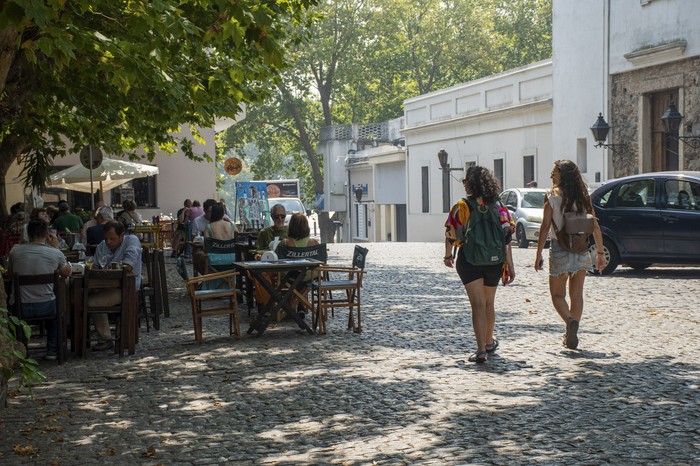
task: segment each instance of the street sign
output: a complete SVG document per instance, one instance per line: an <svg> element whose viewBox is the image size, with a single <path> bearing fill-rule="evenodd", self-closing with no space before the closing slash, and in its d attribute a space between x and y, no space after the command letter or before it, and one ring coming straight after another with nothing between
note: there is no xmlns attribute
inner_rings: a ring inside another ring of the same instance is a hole
<svg viewBox="0 0 700 466"><path fill-rule="evenodd" d="M242 161L235 157L231 157L224 162L224 167L226 172L230 175L236 175L240 173L242 169Z"/></svg>
<svg viewBox="0 0 700 466"><path fill-rule="evenodd" d="M98 147L94 146L85 146L80 152L80 161L83 166L88 169L94 169L98 168L101 164L103 159L103 155L101 151ZM90 162L91 158L92 158L92 167L90 166ZM91 151L93 156L91 157Z"/></svg>

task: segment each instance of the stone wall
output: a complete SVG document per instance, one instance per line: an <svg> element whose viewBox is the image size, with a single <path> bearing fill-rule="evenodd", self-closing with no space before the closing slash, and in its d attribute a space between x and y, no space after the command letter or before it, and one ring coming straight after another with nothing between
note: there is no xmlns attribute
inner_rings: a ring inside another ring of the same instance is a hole
<svg viewBox="0 0 700 466"><path fill-rule="evenodd" d="M611 110L610 124L613 129L613 139L607 141L615 144L624 143L628 145L628 151L624 154L611 153L613 168L612 178L640 173L639 125L642 120L640 113L640 102L645 95L682 88L683 105L678 106L684 117L682 124L686 136L690 133L687 129L689 124L693 135L700 133L700 58L696 57L690 59L641 69L615 75L611 79ZM694 149L688 145L683 146L684 155L682 169L691 170L700 170L700 149ZM646 159L650 159L650 154L643 154Z"/></svg>

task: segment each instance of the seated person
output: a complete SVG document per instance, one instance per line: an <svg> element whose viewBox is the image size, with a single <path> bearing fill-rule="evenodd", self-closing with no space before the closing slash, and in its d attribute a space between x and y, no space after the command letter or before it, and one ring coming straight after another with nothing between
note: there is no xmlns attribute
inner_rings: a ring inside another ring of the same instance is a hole
<svg viewBox="0 0 700 466"><path fill-rule="evenodd" d="M234 239L236 231L236 226L231 222L224 219L225 211L222 204L216 203L210 207L209 216L209 222L205 227L202 236L225 241ZM206 255L209 263L208 264L216 269L216 265L228 265L235 262L235 253L209 253L207 254L203 251L199 251L195 254L194 263L198 273L201 274L211 273L213 270L204 270L204 261Z"/></svg>
<svg viewBox="0 0 700 466"><path fill-rule="evenodd" d="M137 291L141 287L142 249L141 244L138 238L131 234L125 234L125 226L119 221L107 221L103 227L104 240L97 246L93 268L101 269L100 259L103 259L106 269L113 262L121 262L124 268L135 274ZM93 316L95 326L100 341L91 348L96 351L106 350L112 348L112 338L107 314L98 314ZM119 289L108 289L95 292L88 297L88 306L115 306L121 302L121 294Z"/></svg>
<svg viewBox="0 0 700 466"><path fill-rule="evenodd" d="M41 219L49 225L49 215L46 208L41 207L34 208L30 214L29 220ZM65 247L65 241L56 235L56 232L49 231L46 244L55 248ZM28 223L23 226L22 243L30 242L28 231Z"/></svg>
<svg viewBox="0 0 700 466"><path fill-rule="evenodd" d="M256 244L258 249L261 250L269 249L270 244L276 236L281 240L288 237L288 230L285 225L286 211L283 205L279 204L275 204L271 209L270 212L273 223L273 225L260 231L258 235Z"/></svg>
<svg viewBox="0 0 700 466"><path fill-rule="evenodd" d="M690 197L687 191L681 189L678 193L678 206L683 209L690 209L691 207L690 201Z"/></svg>
<svg viewBox="0 0 700 466"><path fill-rule="evenodd" d="M95 247L104 240L104 225L109 221L113 221L113 212L110 206L103 206L98 211L95 218L96 224L89 227L86 231L86 245Z"/></svg>
<svg viewBox="0 0 700 466"><path fill-rule="evenodd" d="M310 237L310 229L306 215L302 213L294 213L290 219L287 238L283 239L279 245L285 245L289 247L305 247L319 245L318 241ZM308 288L307 283L313 279L312 271L308 271L304 276L304 280L297 289L300 293L304 294L308 293ZM302 318L305 310L303 306L295 295L292 305L296 305L298 312Z"/></svg>
<svg viewBox="0 0 700 466"><path fill-rule="evenodd" d="M132 200L125 200L122 205L124 209L118 213L116 220L120 221L128 229L143 223L143 220L141 216L136 210L136 203Z"/></svg>
<svg viewBox="0 0 700 466"><path fill-rule="evenodd" d="M64 232L77 233L79 234L83 226L83 222L81 218L70 211L70 206L66 201L61 201L58 206L59 208L59 215L53 222L53 226L59 233Z"/></svg>
<svg viewBox="0 0 700 466"><path fill-rule="evenodd" d="M48 223L41 219L36 218L29 221L27 228L29 242L17 245L9 252L9 272L22 275L52 274L57 268L62 276L69 276L71 268L62 252L56 248L45 245L49 237ZM21 295L22 317L26 319L51 318L56 317L57 307L52 284L25 286L21 288ZM47 350L46 359L52 360L57 358L57 330L56 319L47 320Z"/></svg>

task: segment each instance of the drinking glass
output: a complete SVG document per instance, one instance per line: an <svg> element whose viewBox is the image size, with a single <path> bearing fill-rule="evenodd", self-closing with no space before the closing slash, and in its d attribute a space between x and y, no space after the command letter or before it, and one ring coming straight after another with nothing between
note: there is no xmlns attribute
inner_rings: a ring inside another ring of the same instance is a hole
<svg viewBox="0 0 700 466"><path fill-rule="evenodd" d="M107 255L101 255L98 259L100 265L103 270L106 266L109 260Z"/></svg>
<svg viewBox="0 0 700 466"><path fill-rule="evenodd" d="M90 256L86 257L86 265L88 269L91 269L93 267L94 261L94 256Z"/></svg>

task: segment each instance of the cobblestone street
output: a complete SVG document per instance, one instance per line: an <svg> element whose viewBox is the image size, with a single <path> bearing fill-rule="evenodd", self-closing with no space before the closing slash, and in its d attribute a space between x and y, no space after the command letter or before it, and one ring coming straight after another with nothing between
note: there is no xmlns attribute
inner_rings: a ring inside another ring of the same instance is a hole
<svg viewBox="0 0 700 466"><path fill-rule="evenodd" d="M565 349L560 343L564 328L550 301L546 274L533 271L535 249L514 249L517 276L514 284L499 288L496 300L498 352L480 367L465 360L475 347L466 295L455 271L443 266L441 243L370 243L362 299L362 335L346 331L347 310L339 310L328 322L328 335L305 335L291 322L278 323L259 338L244 334L250 321L245 306L241 307L243 338L228 337L227 318L204 319L204 344L195 345L190 304L172 258L168 260L171 316L161 321L161 331L141 332L135 355L118 358L109 352L91 353L81 360L72 355L66 363L40 362L47 380L34 388L34 398L25 392L8 400L9 408L0 411L0 464L74 465L101 464L364 464L700 464L700 268L652 268L639 272L623 266L609 277L588 276L578 351ZM330 244L329 263L349 264L353 244ZM16 450L35 448L32 456L20 456Z"/></svg>

